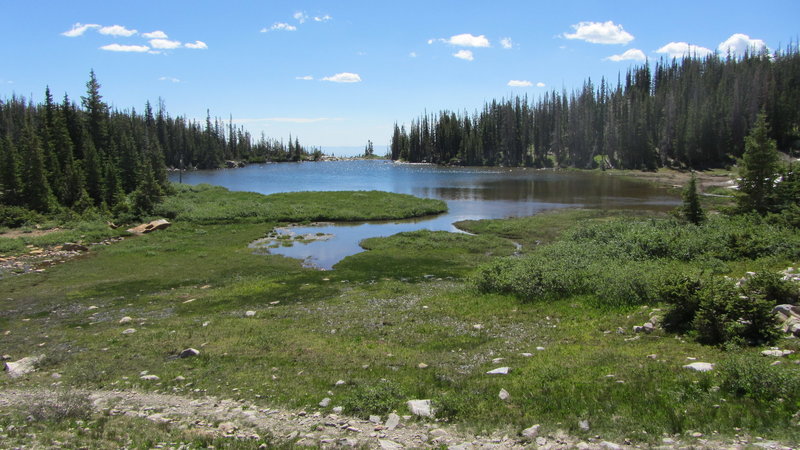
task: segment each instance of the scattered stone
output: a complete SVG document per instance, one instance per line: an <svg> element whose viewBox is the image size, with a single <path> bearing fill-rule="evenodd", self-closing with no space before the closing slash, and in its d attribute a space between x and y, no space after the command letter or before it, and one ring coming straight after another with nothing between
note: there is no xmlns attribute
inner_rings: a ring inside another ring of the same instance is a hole
<svg viewBox="0 0 800 450"><path fill-rule="evenodd" d="M703 437L703 433L697 432L695 432L691 434L692 437L697 438Z"/></svg>
<svg viewBox="0 0 800 450"><path fill-rule="evenodd" d="M273 301L268 303L271 305L277 305L281 302L279 301Z"/></svg>
<svg viewBox="0 0 800 450"><path fill-rule="evenodd" d="M475 324L471 327L476 330L480 330L484 328L482 324Z"/></svg>
<svg viewBox="0 0 800 450"><path fill-rule="evenodd" d="M504 401L506 401L510 399L510 395L505 389L501 389L499 393L499 398Z"/></svg>
<svg viewBox="0 0 800 450"><path fill-rule="evenodd" d="M521 353L520 355L527 358L530 357L534 356L533 355L532 353L527 353L527 352L525 353Z"/></svg>
<svg viewBox="0 0 800 450"><path fill-rule="evenodd" d="M522 436L529 440L533 441L537 438L540 426L541 425L537 424L525 429L521 432Z"/></svg>
<svg viewBox="0 0 800 450"><path fill-rule="evenodd" d="M539 346L535 348L537 349L535 350L540 351L544 351L545 349L545 347Z"/></svg>
<svg viewBox="0 0 800 450"><path fill-rule="evenodd" d="M118 323L121 324L126 324L132 322L133 319L131 317L127 316L126 316L122 318L121 318Z"/></svg>
<svg viewBox="0 0 800 450"><path fill-rule="evenodd" d="M500 367L495 369L494 369L487 372L485 373L494 375L496 374L500 374L504 375L509 373L511 369L508 367Z"/></svg>
<svg viewBox="0 0 800 450"><path fill-rule="evenodd" d="M431 405L431 400L427 399L422 400L410 400L407 402L407 406L410 412L415 415L422 417L433 417L433 411Z"/></svg>
<svg viewBox="0 0 800 450"><path fill-rule="evenodd" d="M390 413L386 421L385 426L388 430L394 430L400 423L400 418L397 414L393 413Z"/></svg>
<svg viewBox="0 0 800 450"><path fill-rule="evenodd" d="M579 428L584 431L588 431L590 428L590 426L588 420L580 420L578 426L579 424Z"/></svg>
<svg viewBox="0 0 800 450"><path fill-rule="evenodd" d="M776 360L774 361L769 365L774 366L781 365L783 362L779 360Z"/></svg>
<svg viewBox="0 0 800 450"><path fill-rule="evenodd" d="M234 423L230 422L222 422L224 423L220 423L218 427L219 431L226 435L230 435L234 433L238 428Z"/></svg>
<svg viewBox="0 0 800 450"><path fill-rule="evenodd" d="M135 235L140 235L149 233L158 230L162 230L170 227L171 223L164 219L159 219L148 223L139 225L135 227L128 229L127 231Z"/></svg>
<svg viewBox="0 0 800 450"><path fill-rule="evenodd" d="M381 422L381 417L377 415L370 415L368 420L372 423L376 424L380 424Z"/></svg>
<svg viewBox="0 0 800 450"><path fill-rule="evenodd" d="M90 249L86 246L81 244L75 243L66 243L61 246L61 247L63 251L74 251L85 252L89 250Z"/></svg>
<svg viewBox="0 0 800 450"><path fill-rule="evenodd" d="M1 356L0 357L0 361L7 361L12 359L11 355L5 354Z"/></svg>
<svg viewBox="0 0 800 450"><path fill-rule="evenodd" d="M179 358L184 358L196 356L200 354L200 351L193 348L188 348L184 350L179 354Z"/></svg>
<svg viewBox="0 0 800 450"><path fill-rule="evenodd" d="M335 382L335 386L341 386L346 384L346 382L345 381L340 379Z"/></svg>
<svg viewBox="0 0 800 450"><path fill-rule="evenodd" d="M429 367L427 364L423 363L419 363L417 367L420 369L425 369Z"/></svg>
<svg viewBox="0 0 800 450"><path fill-rule="evenodd" d="M771 348L773 349L761 351L763 352L760 353L764 356L781 357L789 355L795 352L788 350L782 350L775 348Z"/></svg>
<svg viewBox="0 0 800 450"><path fill-rule="evenodd" d="M54 373L51 374L51 378L55 379L59 379L63 376L59 373L54 372Z"/></svg>
<svg viewBox="0 0 800 450"><path fill-rule="evenodd" d="M325 398L323 398L322 401L319 402L319 406L324 408L329 406L331 399L327 397Z"/></svg>
<svg viewBox="0 0 800 450"><path fill-rule="evenodd" d="M127 335L131 334L136 333L137 330L133 328L130 328L123 331L122 332L123 335Z"/></svg>
<svg viewBox="0 0 800 450"><path fill-rule="evenodd" d="M8 374L9 377L14 378L20 377L35 371L37 362L44 358L44 354L39 356L26 357L15 361L6 361L4 364L4 369Z"/></svg>
<svg viewBox="0 0 800 450"><path fill-rule="evenodd" d="M647 355L647 358L652 359L657 359L657 354L651 354Z"/></svg>
<svg viewBox="0 0 800 450"><path fill-rule="evenodd" d="M151 375L144 375L140 376L140 379L147 381L156 381L160 379L161 378L156 375Z"/></svg>
<svg viewBox="0 0 800 450"><path fill-rule="evenodd" d="M391 450L402 449L405 447L404 446L396 442L386 439L379 439L379 445L381 449L386 450Z"/></svg>
<svg viewBox="0 0 800 450"><path fill-rule="evenodd" d="M343 411L343 407L339 406L337 406L332 408L333 413L337 414L341 414Z"/></svg>
<svg viewBox="0 0 800 450"><path fill-rule="evenodd" d="M173 381L180 382L184 381L187 379L181 375L177 375L173 380Z"/></svg>
<svg viewBox="0 0 800 450"><path fill-rule="evenodd" d="M98 309L98 307L94 305L92 305L88 307L87 310L93 310Z"/></svg>
<svg viewBox="0 0 800 450"><path fill-rule="evenodd" d="M245 317L254 317L256 315L256 311L250 310L249 310L245 312Z"/></svg>
<svg viewBox="0 0 800 450"><path fill-rule="evenodd" d="M605 449L612 450L622 450L622 447L618 444L606 441L602 441L600 444L600 447Z"/></svg>
<svg viewBox="0 0 800 450"><path fill-rule="evenodd" d="M684 365L683 368L694 370L700 372L707 372L713 370L713 364L704 362L695 362L690 364Z"/></svg>

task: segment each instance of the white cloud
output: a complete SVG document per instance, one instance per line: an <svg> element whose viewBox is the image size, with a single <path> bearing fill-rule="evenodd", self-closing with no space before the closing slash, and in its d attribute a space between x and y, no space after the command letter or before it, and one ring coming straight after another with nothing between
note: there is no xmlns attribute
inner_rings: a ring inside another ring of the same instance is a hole
<svg viewBox="0 0 800 450"><path fill-rule="evenodd" d="M546 86L545 83L541 82L537 82L536 85L538 87L542 88Z"/></svg>
<svg viewBox="0 0 800 450"><path fill-rule="evenodd" d="M511 49L513 46L513 41L510 39L512 38L502 38L500 41L502 48L507 49Z"/></svg>
<svg viewBox="0 0 800 450"><path fill-rule="evenodd" d="M646 56L642 50L636 49L630 49L621 54L613 55L604 59L612 61L617 62L628 60L639 61L646 61Z"/></svg>
<svg viewBox="0 0 800 450"><path fill-rule="evenodd" d="M460 50L452 55L456 58L457 58L469 61L473 61L474 60L474 56L471 50Z"/></svg>
<svg viewBox="0 0 800 450"><path fill-rule="evenodd" d="M295 77L295 79L300 80L313 80L313 77L309 75L305 75L307 76L299 76Z"/></svg>
<svg viewBox="0 0 800 450"><path fill-rule="evenodd" d="M452 45L458 46L469 47L489 47L490 44L487 38L483 35L477 36L467 33L463 34L455 35L447 39L442 41Z"/></svg>
<svg viewBox="0 0 800 450"><path fill-rule="evenodd" d="M147 46L137 45L122 45L114 43L100 47L100 49L108 51L119 52L137 52L141 53L143 52L147 52L151 49Z"/></svg>
<svg viewBox="0 0 800 450"><path fill-rule="evenodd" d="M412 52L409 53L409 57L414 58L416 58L418 56L417 53L412 51Z"/></svg>
<svg viewBox="0 0 800 450"><path fill-rule="evenodd" d="M704 57L712 53L713 53L710 49L690 44L686 42L671 42L656 50L656 53L666 54L670 59L675 58L682 58L686 56L699 57Z"/></svg>
<svg viewBox="0 0 800 450"><path fill-rule="evenodd" d="M168 35L164 32L160 30L158 30L151 32L142 34L142 37L149 39L167 39Z"/></svg>
<svg viewBox="0 0 800 450"><path fill-rule="evenodd" d="M338 83L352 83L361 82L362 80L358 74L346 72L338 73L332 76L322 78L323 81L328 81Z"/></svg>
<svg viewBox="0 0 800 450"><path fill-rule="evenodd" d="M261 30L261 32L265 32L270 30L277 31L296 31L297 27L289 24L287 23L279 22L272 25L269 30L265 28Z"/></svg>
<svg viewBox="0 0 800 450"><path fill-rule="evenodd" d="M303 12L298 11L294 13L293 18L302 24L303 23L307 20L308 16Z"/></svg>
<svg viewBox="0 0 800 450"><path fill-rule="evenodd" d="M507 86L512 87L529 87L533 85L532 82L525 80L510 80L507 84Z"/></svg>
<svg viewBox="0 0 800 450"><path fill-rule="evenodd" d="M132 30L120 25L115 25L111 26L106 26L99 29L99 33L104 35L108 35L120 37L129 37L134 35L138 33L138 31L134 29Z"/></svg>
<svg viewBox="0 0 800 450"><path fill-rule="evenodd" d="M169 81L173 83L180 83L181 81L180 79L173 77L169 77L163 76L158 79L161 81Z"/></svg>
<svg viewBox="0 0 800 450"><path fill-rule="evenodd" d="M435 39L429 39L428 38L427 43L430 45L434 43L435 41Z"/></svg>
<svg viewBox="0 0 800 450"><path fill-rule="evenodd" d="M192 49L208 49L208 46L205 42L197 40L193 43L186 43L185 42L184 47Z"/></svg>
<svg viewBox="0 0 800 450"><path fill-rule="evenodd" d="M169 40L165 39L152 39L148 42L153 48L160 49L173 49L178 48L182 45L180 41Z"/></svg>
<svg viewBox="0 0 800 450"><path fill-rule="evenodd" d="M726 55L730 53L737 56L743 56L746 52L755 53L759 52L767 46L764 41L760 39L751 39L748 35L737 33L732 35L726 40L718 45L719 54Z"/></svg>
<svg viewBox="0 0 800 450"><path fill-rule="evenodd" d="M330 15L324 14L326 15L320 16L316 16L312 19L316 22L326 22L333 19L332 18Z"/></svg>
<svg viewBox="0 0 800 450"><path fill-rule="evenodd" d="M634 36L624 30L622 25L617 25L612 21L604 22L581 22L571 27L576 31L572 34L564 33L563 37L567 39L576 39L598 44L626 44L633 40Z"/></svg>
<svg viewBox="0 0 800 450"><path fill-rule="evenodd" d="M75 23L71 29L65 32L61 33L63 36L70 37L77 37L82 35L89 29L96 29L101 27L101 25L95 24L87 24Z"/></svg>

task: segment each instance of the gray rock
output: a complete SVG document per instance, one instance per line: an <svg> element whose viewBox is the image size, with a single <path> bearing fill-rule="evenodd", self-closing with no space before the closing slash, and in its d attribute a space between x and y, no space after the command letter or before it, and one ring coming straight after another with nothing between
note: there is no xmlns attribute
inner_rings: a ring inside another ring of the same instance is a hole
<svg viewBox="0 0 800 450"><path fill-rule="evenodd" d="M485 373L494 375L496 374L500 374L504 375L509 373L511 369L508 367L500 367L495 369L494 369L487 372Z"/></svg>
<svg viewBox="0 0 800 450"><path fill-rule="evenodd" d="M402 449L405 447L404 446L396 442L386 439L379 439L379 444L380 448L384 450L389 450Z"/></svg>
<svg viewBox="0 0 800 450"><path fill-rule="evenodd" d="M385 426L388 430L394 430L400 423L400 418L397 414L391 413L390 413L386 421Z"/></svg>
<svg viewBox="0 0 800 450"><path fill-rule="evenodd" d="M188 348L184 350L179 354L179 358L184 358L196 356L200 354L200 351L196 349L192 348Z"/></svg>
<svg viewBox="0 0 800 450"><path fill-rule="evenodd" d="M501 400L505 401L509 400L510 396L510 395L505 389L501 389L498 396Z"/></svg>
<svg viewBox="0 0 800 450"><path fill-rule="evenodd" d="M766 350L765 350L760 353L764 356L781 357L789 355L795 352L788 350L783 350L772 348L774 349Z"/></svg>
<svg viewBox="0 0 800 450"><path fill-rule="evenodd" d="M696 362L689 364L682 367L684 368L701 372L707 372L713 370L714 364L705 362Z"/></svg>
<svg viewBox="0 0 800 450"><path fill-rule="evenodd" d="M370 415L368 419L371 423L378 424L382 423L381 422L381 417L377 415Z"/></svg>
<svg viewBox="0 0 800 450"><path fill-rule="evenodd" d="M335 414L341 414L343 411L343 407L339 406L335 406L337 407L333 407L332 410Z"/></svg>
<svg viewBox="0 0 800 450"><path fill-rule="evenodd" d="M537 424L525 429L521 432L522 436L529 440L533 441L537 438L539 431L540 426L541 425Z"/></svg>
<svg viewBox="0 0 800 450"><path fill-rule="evenodd" d="M130 328L125 330L121 333L124 335L128 335L131 334L136 333L137 330L133 328Z"/></svg>
<svg viewBox="0 0 800 450"><path fill-rule="evenodd" d="M649 334L650 333L655 330L655 326L654 324L650 322L647 322L642 325L644 332Z"/></svg>
<svg viewBox="0 0 800 450"><path fill-rule="evenodd" d="M156 381L160 379L157 375L142 375L141 377L140 375L140 379L147 381Z"/></svg>
<svg viewBox="0 0 800 450"><path fill-rule="evenodd" d="M249 310L245 312L245 317L254 317L256 315L256 311L250 310Z"/></svg>
<svg viewBox="0 0 800 450"><path fill-rule="evenodd" d="M325 407L329 406L331 399L327 397L325 398L324 398L319 402L319 406L324 408Z"/></svg>
<svg viewBox="0 0 800 450"><path fill-rule="evenodd" d="M133 319L131 317L127 316L126 316L122 318L121 318L118 323L121 324L126 324L132 322Z"/></svg>
<svg viewBox="0 0 800 450"><path fill-rule="evenodd" d="M586 431L590 430L590 426L588 420L583 420L579 421L579 428L584 431Z"/></svg>
<svg viewBox="0 0 800 450"><path fill-rule="evenodd" d="M605 449L612 450L622 450L622 447L618 444L607 441L603 441L600 443L600 447Z"/></svg>
<svg viewBox="0 0 800 450"><path fill-rule="evenodd" d="M337 386L341 386L347 383L345 381L340 379L341 380L337 380L334 385Z"/></svg>
<svg viewBox="0 0 800 450"><path fill-rule="evenodd" d="M433 417L433 411L431 405L431 400L427 399L422 400L410 400L407 402L407 406L410 412L414 415L422 417Z"/></svg>
<svg viewBox="0 0 800 450"><path fill-rule="evenodd" d="M4 369L10 378L17 378L35 371L37 362L44 358L44 354L39 356L26 357L16 361L6 361L4 364Z"/></svg>

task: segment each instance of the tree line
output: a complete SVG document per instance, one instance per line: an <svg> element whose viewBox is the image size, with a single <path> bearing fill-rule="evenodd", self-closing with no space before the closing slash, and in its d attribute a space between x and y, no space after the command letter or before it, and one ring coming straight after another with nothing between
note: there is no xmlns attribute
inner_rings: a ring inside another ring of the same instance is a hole
<svg viewBox="0 0 800 450"><path fill-rule="evenodd" d="M744 142L760 111L764 110L779 150L788 151L800 149L800 55L797 45L790 45L788 49L771 54L766 51L748 53L741 57L713 54L701 59L687 56L682 59L660 60L652 67L647 63L628 69L614 84L603 78L597 86L589 78L581 88L568 93L553 91L532 102L525 96L489 102L473 114L448 111L424 115L412 121L409 127L395 125L390 147L392 159L443 164L589 168L602 167L651 170L659 167L698 168L728 165L744 153Z"/></svg>
<svg viewBox="0 0 800 450"><path fill-rule="evenodd" d="M148 101L143 112L112 109L104 102L95 73L91 71L86 93L77 104L66 95L58 104L47 87L43 103L37 104L17 96L0 101L0 199L4 205L22 207L41 212L52 212L62 207L82 211L92 207L112 212L146 214L169 187L166 168L190 168L209 169L221 167L227 160L254 162L275 161L293 161L322 156L318 149L307 150L296 137L285 143L262 135L257 141L243 128L207 116L204 124L182 117L171 117L165 110L163 101L159 101L155 111Z"/></svg>

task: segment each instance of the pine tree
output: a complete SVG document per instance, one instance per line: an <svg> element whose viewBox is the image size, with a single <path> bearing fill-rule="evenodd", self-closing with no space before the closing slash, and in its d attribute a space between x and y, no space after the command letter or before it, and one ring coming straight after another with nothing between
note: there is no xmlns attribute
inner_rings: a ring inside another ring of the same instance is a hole
<svg viewBox="0 0 800 450"><path fill-rule="evenodd" d="M31 209L41 212L48 212L54 204L54 199L47 178L47 173L40 139L37 135L28 120L23 130L20 147L22 155L22 197L23 205Z"/></svg>
<svg viewBox="0 0 800 450"><path fill-rule="evenodd" d="M698 194L696 177L693 171L690 181L683 192L683 205L681 209L682 215L685 220L696 225L701 224L705 219L705 215L700 203L700 199Z"/></svg>
<svg viewBox="0 0 800 450"><path fill-rule="evenodd" d="M768 200L773 190L775 181L778 175L779 167L779 157L775 141L769 137L769 126L767 122L765 113L763 111L757 115L755 124L750 133L745 139L745 150L740 171L741 180L739 186L740 195L739 199L740 207L745 211L755 211L762 215L769 209Z"/></svg>
<svg viewBox="0 0 800 450"><path fill-rule="evenodd" d="M0 154L2 154L2 166L0 166L0 196L3 203L10 205L20 205L22 200L21 194L22 192L22 182L20 168L21 165L19 155L13 143L8 135L0 143Z"/></svg>
<svg viewBox="0 0 800 450"><path fill-rule="evenodd" d="M108 135L107 123L108 115L108 107L102 100L99 90L101 86L97 80L94 71L90 70L90 80L86 83L87 93L86 97L81 97L83 105L87 113L87 127L91 138L97 151L103 154L106 150Z"/></svg>

